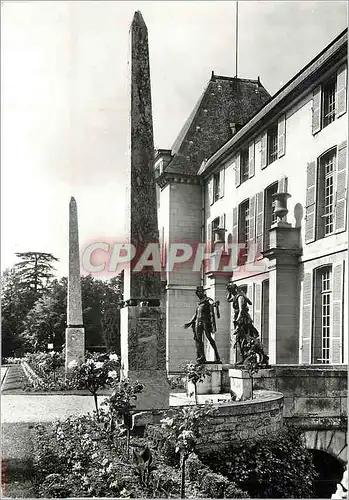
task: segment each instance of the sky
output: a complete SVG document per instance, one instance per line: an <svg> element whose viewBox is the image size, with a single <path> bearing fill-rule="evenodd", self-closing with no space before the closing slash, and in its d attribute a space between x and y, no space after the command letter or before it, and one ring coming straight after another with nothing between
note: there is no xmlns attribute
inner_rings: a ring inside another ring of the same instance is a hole
<svg viewBox="0 0 349 500"><path fill-rule="evenodd" d="M93 241L122 241L124 235L126 176L126 167L129 161L128 145L129 123L129 28L135 11L140 10L148 27L150 56L155 147L169 149L208 82L212 71L220 75L235 76L235 1L73 1L25 2L4 0L2 4L1 27L1 102L2 106L1 149L1 270L16 263L15 252L34 251L51 253L60 259L57 269L58 276L67 275L68 257L68 210L70 197L75 196L78 206L80 242L81 248ZM347 1L249 1L239 1L238 77L259 79L272 95L314 57L347 26Z"/></svg>

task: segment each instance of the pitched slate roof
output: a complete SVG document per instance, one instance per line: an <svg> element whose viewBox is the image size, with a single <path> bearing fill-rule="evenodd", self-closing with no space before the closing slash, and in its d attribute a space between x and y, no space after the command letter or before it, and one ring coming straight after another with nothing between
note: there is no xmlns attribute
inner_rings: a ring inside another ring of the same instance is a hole
<svg viewBox="0 0 349 500"><path fill-rule="evenodd" d="M250 136L252 136L261 126L265 122L273 116L277 115L283 107L305 91L311 91L314 86L318 85L317 78L327 69L331 68L334 63L334 58L339 60L347 53L348 29L346 28L328 45L314 58L294 76L280 89L276 92L270 100L255 114L235 136L231 138L209 158L207 162L203 164L198 173L200 175L212 169L214 165L230 154L231 151Z"/></svg>
<svg viewBox="0 0 349 500"><path fill-rule="evenodd" d="M197 103L172 146L172 159L165 169L166 172L190 175L196 175L203 160L208 158L213 154L226 142L232 137L231 126L232 122L242 127L269 99L270 95L258 80L252 80L220 76L212 74L211 78Z"/></svg>

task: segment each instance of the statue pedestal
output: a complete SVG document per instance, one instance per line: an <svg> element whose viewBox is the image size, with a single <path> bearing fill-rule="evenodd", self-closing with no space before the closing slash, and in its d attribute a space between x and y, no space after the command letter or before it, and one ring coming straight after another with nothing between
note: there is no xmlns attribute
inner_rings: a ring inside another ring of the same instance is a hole
<svg viewBox="0 0 349 500"><path fill-rule="evenodd" d="M236 400L241 401L247 400L252 398L252 381L247 370L235 368L229 369L230 389L236 396Z"/></svg>
<svg viewBox="0 0 349 500"><path fill-rule="evenodd" d="M220 394L222 385L222 364L211 363L209 364L205 364L206 370L208 374L203 381L197 384L197 395L208 394ZM187 394L194 394L194 384L187 382Z"/></svg>

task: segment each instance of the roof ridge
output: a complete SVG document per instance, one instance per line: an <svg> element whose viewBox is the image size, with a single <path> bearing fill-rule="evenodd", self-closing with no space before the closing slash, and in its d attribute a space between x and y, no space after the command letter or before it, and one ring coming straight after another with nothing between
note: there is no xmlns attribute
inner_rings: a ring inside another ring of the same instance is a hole
<svg viewBox="0 0 349 500"><path fill-rule="evenodd" d="M211 81L215 79L219 79L233 81L249 82L254 83L260 83L260 79L259 77L256 79L252 79L236 77L232 77L220 75L213 74L211 78Z"/></svg>

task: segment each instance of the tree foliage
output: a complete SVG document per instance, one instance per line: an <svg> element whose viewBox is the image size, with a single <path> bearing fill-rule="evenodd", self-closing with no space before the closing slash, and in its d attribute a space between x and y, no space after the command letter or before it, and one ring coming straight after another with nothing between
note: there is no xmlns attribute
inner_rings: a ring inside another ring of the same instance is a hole
<svg viewBox="0 0 349 500"><path fill-rule="evenodd" d="M33 352L47 349L47 343L53 343L55 349L60 349L64 345L67 310L67 278L55 279L54 274L53 262L58 260L51 254L46 254L35 252L28 252L18 255L21 261L11 269L6 269L1 278L2 290L1 294L2 304L2 357L12 356L19 350ZM86 335L86 347L92 351L97 346L106 346L109 352L120 352L120 307L122 300L122 278L118 276L106 281L96 279L91 276L81 277L83 316Z"/></svg>
<svg viewBox="0 0 349 500"><path fill-rule="evenodd" d="M305 447L302 441L300 432L296 429L291 427L285 427L278 433L253 439L243 440L226 446L214 451L200 455L201 460L216 472L220 473L249 493L252 498L313 498L313 481L316 474L310 453Z"/></svg>

